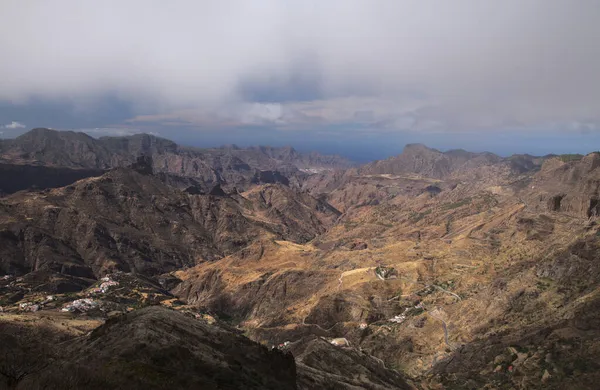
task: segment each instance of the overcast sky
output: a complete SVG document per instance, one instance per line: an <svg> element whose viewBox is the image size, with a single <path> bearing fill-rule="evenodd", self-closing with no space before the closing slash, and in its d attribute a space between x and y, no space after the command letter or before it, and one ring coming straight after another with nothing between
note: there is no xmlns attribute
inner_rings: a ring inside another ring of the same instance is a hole
<svg viewBox="0 0 600 390"><path fill-rule="evenodd" d="M500 1L432 0L318 0L121 1L1 0L0 9L0 131L6 138L34 127L85 129L97 135L143 131L193 143L294 144L338 151L369 148L372 155L393 153L407 141L422 141L440 148L463 146L500 152L547 151L569 148L579 151L599 149L600 117L600 0L504 0Z"/></svg>

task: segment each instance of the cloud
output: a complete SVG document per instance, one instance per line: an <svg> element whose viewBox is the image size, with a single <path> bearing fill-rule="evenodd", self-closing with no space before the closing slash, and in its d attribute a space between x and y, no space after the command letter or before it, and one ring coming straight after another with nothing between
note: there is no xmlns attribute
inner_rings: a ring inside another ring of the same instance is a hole
<svg viewBox="0 0 600 390"><path fill-rule="evenodd" d="M128 136L144 132L142 130L134 128L118 127L113 128L92 128L74 129L77 131L83 132L93 137L112 136ZM158 133L152 132L147 132L153 135L159 135Z"/></svg>
<svg viewBox="0 0 600 390"><path fill-rule="evenodd" d="M415 99L407 99L389 100L372 97L340 97L320 100L304 101L291 101L279 103L243 102L230 103L219 107L197 108L173 111L166 114L150 115L142 115L130 119L126 122L133 126L159 124L163 126L181 127L190 126L210 127L219 125L227 127L237 127L267 125L280 130L295 129L317 125L337 125L352 124L371 125L375 126L382 122L391 121L397 119L400 124L402 116L416 115L415 111L423 104ZM402 129L416 126L414 118L409 125L403 125Z"/></svg>
<svg viewBox="0 0 600 390"><path fill-rule="evenodd" d="M18 129L27 127L23 124L15 121L12 121L12 122L3 126L0 126L0 128L13 129Z"/></svg>
<svg viewBox="0 0 600 390"><path fill-rule="evenodd" d="M167 120L174 126L179 115L190 126L271 125L278 128L324 124L357 123L377 130L450 131L497 129L507 127L533 129L551 125L569 129L572 123L583 123L586 130L600 125L600 45L596 44L600 31L600 9L594 1L569 2L560 0L506 0L498 3L469 0L396 1L376 0L286 1L270 0L178 1L168 2L145 0L85 2L61 0L33 2L4 1L0 6L0 51L6 60L0 61L0 99L18 105L37 99L79 102L78 116L109 109L97 103L106 95L126 104L134 123L142 117ZM111 125L107 116L97 115L96 124Z"/></svg>

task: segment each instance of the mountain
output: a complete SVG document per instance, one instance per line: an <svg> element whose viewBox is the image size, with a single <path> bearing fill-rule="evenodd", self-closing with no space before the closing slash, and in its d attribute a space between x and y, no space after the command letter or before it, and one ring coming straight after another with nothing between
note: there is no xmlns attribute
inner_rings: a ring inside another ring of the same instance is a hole
<svg viewBox="0 0 600 390"><path fill-rule="evenodd" d="M439 151L420 144L408 144L400 155L385 160L375 161L356 168L325 172L309 176L302 181L301 187L315 196L323 196L338 209L344 211L352 207L386 201L399 196L414 198L425 192L440 191L444 188L454 188L462 185L464 194L517 181L540 170L543 163L548 157L538 157L527 155L516 155L506 158L489 153L473 153L462 150Z"/></svg>
<svg viewBox="0 0 600 390"><path fill-rule="evenodd" d="M421 144L408 144L400 155L384 160L368 164L360 168L358 173L363 175L372 174L386 174L397 175L407 173L413 173L436 179L444 178L461 170L471 169L486 165L492 165L500 162L502 158L491 153L473 153L462 150L453 150L446 152L441 152L435 149L429 148Z"/></svg>
<svg viewBox="0 0 600 390"><path fill-rule="evenodd" d="M67 389L94 389L117 388L142 389L301 389L348 389L361 388L378 390L389 389L413 389L400 374L380 366L379 362L362 353L340 349L321 339L314 338L285 349L269 348L249 340L238 331L224 324L211 323L158 306L152 306L109 319L86 335L77 337L61 328L46 328L33 333L39 325L19 325L0 323L3 332L0 336L0 356L9 351L10 346L19 348L10 363L0 362L0 374L11 374L21 369L24 375L13 380L19 388L37 389L41 387ZM56 347L55 342L61 342L60 350ZM295 362L294 355L300 358Z"/></svg>
<svg viewBox="0 0 600 390"><path fill-rule="evenodd" d="M339 168L345 168L351 165L349 161L338 156L324 156L317 153L302 154L289 147L280 148L264 147L245 148L229 147L205 149L182 147L169 140L146 134L139 134L123 137L102 137L98 139L93 138L84 133L37 128L12 140L5 140L0 143L0 162L15 164L42 165L52 167L98 169L102 170L132 164L139 155L152 156L155 171L173 176L182 177L195 180L207 189L217 183L230 188L247 188L261 178L275 176L282 172L288 182L298 176L303 176L303 171L314 172ZM266 175L262 171L268 171Z"/></svg>
<svg viewBox="0 0 600 390"><path fill-rule="evenodd" d="M53 344L44 349L54 352L51 365L41 366L35 377L18 378L24 388L37 388L41 386L64 389L101 389L105 388L160 389L172 388L185 389L297 389L296 369L293 357L276 349L271 351L232 330L205 323L165 308L151 307L114 318L92 331L86 338L63 336L61 351L52 351ZM20 340L21 354L30 353L29 359L43 359L45 355L34 356L49 339L41 339L35 346L27 345L26 340ZM2 343L0 351L5 353L8 345ZM4 364L0 363L0 373L3 373ZM18 328L12 332L24 332Z"/></svg>
<svg viewBox="0 0 600 390"><path fill-rule="evenodd" d="M594 330L598 320L597 261L598 230L595 197L600 186L595 177L600 172L596 153L566 162L561 158L521 156L482 162L480 155L451 152L450 160L459 161L436 180L423 174L435 171L446 158L433 151L436 157L423 164L377 174L364 167L312 177L321 185L310 188L312 195L324 197L343 212L335 225L306 245L262 242L210 264L201 264L179 274L183 281L173 292L187 302L233 319L247 329L252 338L268 344L302 339L315 335L331 339L345 338L349 344L387 363L402 367L404 373L420 379L423 386L454 388L512 387L519 388L595 388L598 332ZM419 147L418 156L431 153ZM573 348L577 342L587 347Z"/></svg>
<svg viewBox="0 0 600 390"><path fill-rule="evenodd" d="M362 166L316 172L299 164L307 160L291 148L254 150L230 146L207 150L134 145L121 139L123 154L110 153L125 164L57 188L21 191L0 198L0 324L20 331L0 346L24 346L7 350L29 352L43 358L55 345L65 351L56 366L68 368L70 384L90 379L86 386L159 388L238 385L309 389L442 389L504 388L527 389L594 389L599 378L600 341L600 227L599 223L600 154L547 156L518 155L507 157L456 150L443 152L420 145L408 145L400 156ZM32 372L21 388L62 377L39 359L10 359ZM200 176L200 161L215 177ZM55 160L68 161L58 151ZM50 162L38 167L50 169Z"/></svg>
<svg viewBox="0 0 600 390"><path fill-rule="evenodd" d="M282 185L257 186L252 192L227 194L221 190L204 195L193 195L169 186L152 174L152 160L147 158L129 168L116 168L98 177L84 179L62 188L26 193L18 193L0 200L0 239L2 246L0 257L0 268L3 272L20 274L47 269L75 277L95 278L116 270L156 275L191 266L199 262L213 260L241 249L261 236L289 240L301 243L312 239L333 223L339 214L334 208L306 194L299 194ZM274 204L269 198L275 194L277 198Z"/></svg>
<svg viewBox="0 0 600 390"><path fill-rule="evenodd" d="M528 181L523 191L523 198L527 199L527 203L541 212L548 211L561 212L580 217L589 218L594 217L600 214L600 192L600 153L594 152L574 160L566 160L559 157L553 157L546 160L542 166L540 171Z"/></svg>

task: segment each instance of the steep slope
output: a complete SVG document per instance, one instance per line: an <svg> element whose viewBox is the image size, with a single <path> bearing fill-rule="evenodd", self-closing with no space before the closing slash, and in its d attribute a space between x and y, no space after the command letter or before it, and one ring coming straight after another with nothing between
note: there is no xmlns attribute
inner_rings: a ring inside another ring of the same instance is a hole
<svg viewBox="0 0 600 390"><path fill-rule="evenodd" d="M157 373L148 377L141 376L133 377L133 382L160 388L165 385L179 388L236 389L240 388L257 389L296 389L294 358L277 350L270 351L265 347L257 344L240 335L190 319L180 314L158 307L150 307L110 321L93 332L87 342L75 347L79 362L100 366L107 363L118 369L116 375L127 378L128 371L142 370Z"/></svg>
<svg viewBox="0 0 600 390"><path fill-rule="evenodd" d="M442 385L449 388L570 388L592 388L597 379L598 335L596 324L598 320L598 238L597 215L571 213L570 209L538 209L520 197L522 191L532 191L531 198L540 200L546 188L537 181L534 189L519 182L508 181L501 185L477 187L467 183L450 187L440 184L439 190L400 194L383 202L355 207L343 214L338 224L306 245L291 245L280 242L264 243L218 261L208 266L200 265L178 274L185 281L173 292L192 304L229 315L246 328L253 339L268 343L296 342L313 334L330 339L344 337L350 344L384 361L387 367L398 367L431 388ZM572 180L565 188L584 189L583 194L594 193L594 160L571 163L563 176L552 173L555 181ZM543 170L535 176L522 176L521 180L543 180Z"/></svg>
<svg viewBox="0 0 600 390"><path fill-rule="evenodd" d="M243 197L251 201L258 213L269 220L277 220L279 226L283 228L289 238L295 242L306 242L315 237L315 233L320 234L325 232L327 227L331 227L339 216L340 212L324 201L318 200L306 193L300 192L283 185L262 185L241 194Z"/></svg>
<svg viewBox="0 0 600 390"><path fill-rule="evenodd" d="M527 182L521 183L521 189L520 194L530 207L541 212L546 211L560 212L584 218L600 216L600 153L591 153L578 160L564 161L558 157L547 159L543 165L541 170Z"/></svg>
<svg viewBox="0 0 600 390"><path fill-rule="evenodd" d="M32 313L0 319L0 356L12 356L10 361L0 360L0 386L7 384L12 388L24 389L57 388L68 390L117 388L140 389L296 389L306 390L329 389L414 389L401 374L384 366L377 360L353 348L334 346L321 338L313 337L279 348L268 348L244 337L241 332L221 323L212 323L157 306L152 306L123 315L112 317L104 323L91 319L85 320L62 316Z"/></svg>
<svg viewBox="0 0 600 390"><path fill-rule="evenodd" d="M143 160L132 168L117 168L99 177L84 179L66 187L34 193L18 193L0 200L0 242L0 264L3 272L21 274L44 269L71 276L92 278L117 270L155 275L195 265L200 262L213 260L241 249L259 237L272 237L305 242L323 231L337 216L337 210L307 195L301 195L284 186L274 186L265 191L278 193L278 202L288 202L289 206L277 208L263 202L261 198L245 198L237 194L227 195L221 190L205 195L192 195L166 185L152 174L151 160Z"/></svg>
<svg viewBox="0 0 600 390"><path fill-rule="evenodd" d="M41 164L51 166L105 169L111 167L110 160L120 160L122 156L117 156L110 150L105 147L102 142L82 133L68 131L64 132L40 128L36 128L4 144L2 151L2 158L10 162L19 163Z"/></svg>
<svg viewBox="0 0 600 390"><path fill-rule="evenodd" d="M39 388L82 389L126 388L131 389L278 389L296 389L296 369L293 357L278 350L270 350L230 330L207 324L162 307L149 307L110 320L94 330L90 335L63 341L61 347L61 353L54 357L52 365L30 375L19 388ZM36 346L31 346L30 359L35 359L36 348L41 352L47 341L42 339ZM0 351L9 346L1 345ZM24 344L27 340L16 340Z"/></svg>
<svg viewBox="0 0 600 390"><path fill-rule="evenodd" d="M388 369L377 360L365 353L352 348L339 348L321 338L310 337L305 340L292 344L290 349L295 358L297 366L299 389L365 389L371 390L404 389L414 389L414 387L408 384L401 374L393 370Z"/></svg>

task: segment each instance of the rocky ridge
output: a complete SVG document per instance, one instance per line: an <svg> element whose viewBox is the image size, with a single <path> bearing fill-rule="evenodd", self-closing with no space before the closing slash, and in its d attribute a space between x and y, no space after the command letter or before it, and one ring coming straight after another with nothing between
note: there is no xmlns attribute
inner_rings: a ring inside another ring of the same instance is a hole
<svg viewBox="0 0 600 390"><path fill-rule="evenodd" d="M282 175L288 180L296 180L304 175L303 170L318 171L349 167L351 162L338 156L324 156L317 153L302 154L289 147L280 148L262 147L239 148L234 146L209 149L182 147L169 140L147 134L139 134L123 137L103 137L96 139L84 133L36 128L12 140L0 140L0 162L23 165L39 165L55 167L80 168L100 170L126 166L133 163L141 154L153 157L153 168L155 172L196 180L199 184L208 188L218 183L227 187L247 188L261 178Z"/></svg>
<svg viewBox="0 0 600 390"><path fill-rule="evenodd" d="M228 342L258 351L258 344L189 322L212 323L233 334L240 328L253 341L293 355L296 375L273 377L264 370L270 355L257 359L246 381L257 384L254 372L283 387L292 376L298 388L423 388L593 388L598 378L598 258L598 155L533 157L525 155L502 158L487 153L443 152L412 144L398 157L360 167L307 175L294 185L255 182L235 190L190 176L174 187L165 183L177 180L170 173L156 172L155 157L59 188L14 194L0 199L3 273L16 273L0 283L5 315L38 319L77 298L98 301L99 312L69 313L68 321L94 321L107 324L72 346L84 356L98 349L98 364L110 361L120 343L140 368L140 378L127 378L134 382L151 378L141 350L148 349L150 359L157 355L203 364L202 332L228 341L214 348L229 368L238 350L223 349ZM181 343L163 334L172 325L176 335L189 327L192 339L201 341L184 351L170 346ZM190 376L187 367L181 383L215 383ZM143 385L160 385L173 374L168 372ZM170 321L170 315L155 310L175 310L185 314ZM102 293L102 276L117 284ZM289 150L274 155L282 161L294 153ZM162 305L169 309L140 310L147 305ZM131 342L118 339L120 334L128 335ZM234 159L223 171L238 164ZM104 337L110 354L102 346Z"/></svg>

